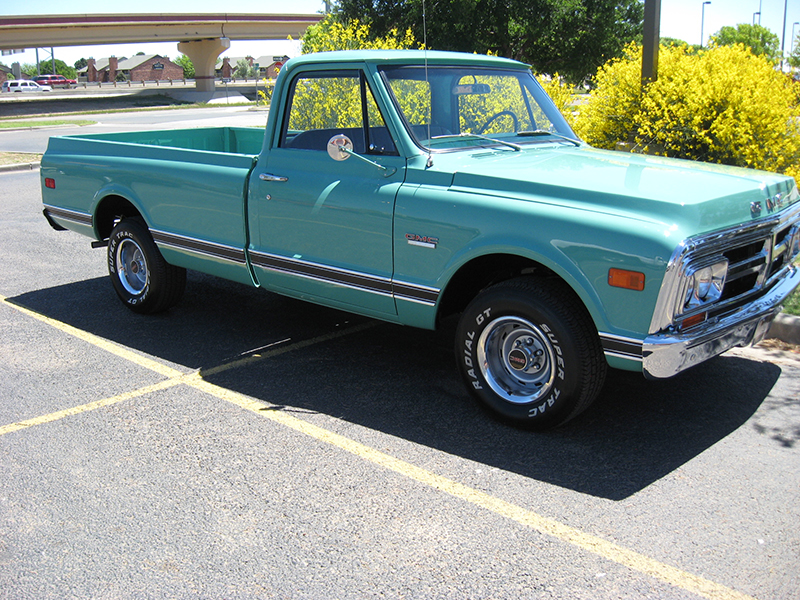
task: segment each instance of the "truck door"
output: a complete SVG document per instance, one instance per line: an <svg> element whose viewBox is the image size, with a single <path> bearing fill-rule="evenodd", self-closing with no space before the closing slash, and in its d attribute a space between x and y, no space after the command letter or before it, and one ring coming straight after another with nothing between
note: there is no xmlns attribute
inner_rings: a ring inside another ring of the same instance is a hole
<svg viewBox="0 0 800 600"><path fill-rule="evenodd" d="M249 202L251 236L250 259L261 286L302 298L367 314L384 315L397 314L391 288L393 269L393 217L396 194L403 180L405 161L400 157L363 73L357 70L300 72L290 84L279 135L272 148L263 153L252 175ZM328 141L342 133L352 141L355 156L337 162L328 154Z"/></svg>

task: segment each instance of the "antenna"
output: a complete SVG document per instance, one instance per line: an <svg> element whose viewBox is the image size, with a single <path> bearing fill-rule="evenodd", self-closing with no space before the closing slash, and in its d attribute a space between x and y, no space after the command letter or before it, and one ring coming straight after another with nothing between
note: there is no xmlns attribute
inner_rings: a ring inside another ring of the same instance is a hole
<svg viewBox="0 0 800 600"><path fill-rule="evenodd" d="M426 11L425 0L422 0L423 18L423 40L424 56L425 78L426 84L430 92L430 85L428 75L428 67L427 52L428 48L427 41L426 16ZM429 140L428 153L428 157L426 163L426 167L429 168L433 166L432 156L432 152L430 148L432 111L432 93L430 98L431 104L430 108L431 112L429 116L427 127L428 131L427 139Z"/></svg>

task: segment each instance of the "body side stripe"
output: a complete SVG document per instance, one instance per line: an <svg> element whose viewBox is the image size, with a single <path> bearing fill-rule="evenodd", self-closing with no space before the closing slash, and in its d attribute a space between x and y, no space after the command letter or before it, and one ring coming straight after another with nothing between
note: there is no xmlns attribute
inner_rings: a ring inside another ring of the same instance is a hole
<svg viewBox="0 0 800 600"><path fill-rule="evenodd" d="M92 226L93 222L93 218L91 214L55 207L49 205L45 205L45 211L48 215L86 225Z"/></svg>
<svg viewBox="0 0 800 600"><path fill-rule="evenodd" d="M244 250L238 248L169 233L151 229L150 231L154 240L157 244L180 250L187 250L199 254L219 258L240 264L245 264L246 260Z"/></svg>

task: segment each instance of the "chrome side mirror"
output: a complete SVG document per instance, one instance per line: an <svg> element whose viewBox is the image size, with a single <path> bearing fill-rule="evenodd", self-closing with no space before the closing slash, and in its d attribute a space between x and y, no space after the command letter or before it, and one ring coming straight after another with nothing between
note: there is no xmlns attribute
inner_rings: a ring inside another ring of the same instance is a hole
<svg viewBox="0 0 800 600"><path fill-rule="evenodd" d="M331 158L337 161L343 161L349 158L353 150L353 143L345 134L338 134L330 139L327 144L327 152Z"/></svg>
<svg viewBox="0 0 800 600"><path fill-rule="evenodd" d="M387 167L366 158L353 151L353 144L351 139L343 134L339 134L332 137L327 144L327 151L330 157L337 161L343 161L353 156L364 162L369 164L383 171L384 177L389 177L398 171L393 167Z"/></svg>

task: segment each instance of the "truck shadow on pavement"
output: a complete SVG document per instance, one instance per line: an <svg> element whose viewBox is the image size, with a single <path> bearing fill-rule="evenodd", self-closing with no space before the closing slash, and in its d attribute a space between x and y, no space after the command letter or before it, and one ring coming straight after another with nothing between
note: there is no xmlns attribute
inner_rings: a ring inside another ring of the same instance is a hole
<svg viewBox="0 0 800 600"><path fill-rule="evenodd" d="M396 326L271 294L190 271L186 295L180 305L162 315L142 316L130 312L117 300L106 277L21 294L10 301L93 334L175 364L204 370L280 348L288 351L207 377L210 382L261 400L283 410L325 414L472 461L594 496L621 501L675 470L743 425L767 398L782 372L776 365L723 355L666 381L647 381L639 374L611 370L600 398L583 415L557 430L542 432L523 431L494 420L471 400L457 375L451 340L444 334ZM293 349L290 345L333 333L340 335Z"/></svg>

